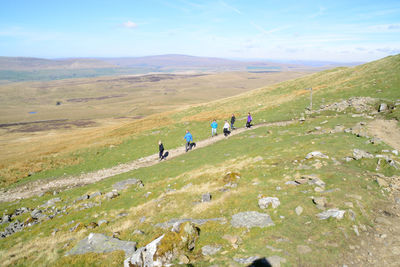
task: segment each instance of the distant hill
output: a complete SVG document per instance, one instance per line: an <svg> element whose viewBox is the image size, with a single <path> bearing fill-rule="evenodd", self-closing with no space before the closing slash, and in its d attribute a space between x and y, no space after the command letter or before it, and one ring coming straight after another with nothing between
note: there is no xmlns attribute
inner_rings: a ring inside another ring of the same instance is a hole
<svg viewBox="0 0 400 267"><path fill-rule="evenodd" d="M45 59L41 58L19 57L0 57L0 70L28 71L35 70L60 69L76 69L99 68L105 68L116 67L111 64L97 59L76 58L78 59Z"/></svg>

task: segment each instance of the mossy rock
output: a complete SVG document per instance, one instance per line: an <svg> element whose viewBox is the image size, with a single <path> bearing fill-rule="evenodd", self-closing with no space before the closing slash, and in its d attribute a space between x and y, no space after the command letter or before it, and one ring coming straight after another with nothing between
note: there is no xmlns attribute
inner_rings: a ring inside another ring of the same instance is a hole
<svg viewBox="0 0 400 267"><path fill-rule="evenodd" d="M196 242L199 236L200 229L190 222L187 222L180 225L179 232L172 231L165 234L158 247L156 255L161 257L167 254L172 253L178 255L188 252L193 250Z"/></svg>
<svg viewBox="0 0 400 267"><path fill-rule="evenodd" d="M232 183L237 181L241 177L240 173L236 172L231 172L227 173L223 178L223 180L226 184L227 183L231 182Z"/></svg>

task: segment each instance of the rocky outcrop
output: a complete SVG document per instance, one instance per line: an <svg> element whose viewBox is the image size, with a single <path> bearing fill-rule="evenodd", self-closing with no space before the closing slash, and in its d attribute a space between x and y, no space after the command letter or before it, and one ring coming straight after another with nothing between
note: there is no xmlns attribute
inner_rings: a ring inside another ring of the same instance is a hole
<svg viewBox="0 0 400 267"><path fill-rule="evenodd" d="M251 228L254 227L260 227L262 228L267 227L275 225L274 224L270 216L266 213L261 213L254 211L246 211L248 212L243 212L236 214L232 216L231 225L236 228L243 227Z"/></svg>

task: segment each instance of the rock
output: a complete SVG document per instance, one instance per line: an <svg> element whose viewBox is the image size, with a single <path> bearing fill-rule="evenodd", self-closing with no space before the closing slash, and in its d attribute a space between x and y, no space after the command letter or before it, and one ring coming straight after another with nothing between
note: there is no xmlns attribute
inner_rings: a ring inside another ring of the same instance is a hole
<svg viewBox="0 0 400 267"><path fill-rule="evenodd" d="M108 221L106 220L101 220L96 223L100 226L103 224L108 224Z"/></svg>
<svg viewBox="0 0 400 267"><path fill-rule="evenodd" d="M99 226L98 224L94 222L90 222L87 226L87 229L93 229Z"/></svg>
<svg viewBox="0 0 400 267"><path fill-rule="evenodd" d="M20 222L18 221L20 220L15 220L15 221L10 223L4 230L3 232L0 232L0 237L3 238L4 238L15 233L20 231L24 228L24 224Z"/></svg>
<svg viewBox="0 0 400 267"><path fill-rule="evenodd" d="M357 225L353 225L352 227L356 235L359 236L360 235L358 229Z"/></svg>
<svg viewBox="0 0 400 267"><path fill-rule="evenodd" d="M136 229L137 230L133 231L133 234L136 235L142 235L145 233L143 231Z"/></svg>
<svg viewBox="0 0 400 267"><path fill-rule="evenodd" d="M386 103L382 103L379 105L378 112L382 112L386 111L388 107Z"/></svg>
<svg viewBox="0 0 400 267"><path fill-rule="evenodd" d="M392 225L392 223L387 219L383 217L377 217L375 220L376 223L387 225Z"/></svg>
<svg viewBox="0 0 400 267"><path fill-rule="evenodd" d="M95 233L90 233L87 238L80 241L76 246L66 253L66 255L76 255L83 254L91 252L98 253L103 253L112 252L118 250L123 250L125 253L125 255L129 255L135 252L137 243L129 241L122 241L118 239L101 234Z"/></svg>
<svg viewBox="0 0 400 267"><path fill-rule="evenodd" d="M324 189L320 187L319 188L318 186L314 188L314 191L317 192L324 192Z"/></svg>
<svg viewBox="0 0 400 267"><path fill-rule="evenodd" d="M41 212L43 211L39 209L34 209L31 213L31 217L34 219L38 219L44 216L47 216Z"/></svg>
<svg viewBox="0 0 400 267"><path fill-rule="evenodd" d="M332 209L330 209L321 213L317 214L317 218L318 216L320 220L329 219L327 218L332 217L338 219L342 219L345 213L345 211L344 210L340 210L336 208Z"/></svg>
<svg viewBox="0 0 400 267"><path fill-rule="evenodd" d="M125 189L131 186L132 185L136 185L141 188L141 187L145 187L144 186L141 180L133 178L132 178L125 180L115 183L113 186L114 189L120 191Z"/></svg>
<svg viewBox="0 0 400 267"><path fill-rule="evenodd" d="M106 192L105 197L108 199L112 199L118 196L120 194L115 190L112 191L107 193Z"/></svg>
<svg viewBox="0 0 400 267"><path fill-rule="evenodd" d="M61 198L57 197L58 198L54 198L49 200L44 204L39 207L48 207L56 205L54 204L61 201Z"/></svg>
<svg viewBox="0 0 400 267"><path fill-rule="evenodd" d="M267 260L271 267L280 267L281 265L281 263L286 263L286 259L276 255L275 255L268 257ZM265 264L264 266L266 266Z"/></svg>
<svg viewBox="0 0 400 267"><path fill-rule="evenodd" d="M322 158L326 159L330 158L326 155L318 151L315 151L308 153L305 158L305 159L318 158Z"/></svg>
<svg viewBox="0 0 400 267"><path fill-rule="evenodd" d="M297 206L295 209L295 211L297 215L301 215L303 211L303 208L301 206Z"/></svg>
<svg viewBox="0 0 400 267"><path fill-rule="evenodd" d="M1 224L8 223L11 221L11 216L7 214L4 214L2 218Z"/></svg>
<svg viewBox="0 0 400 267"><path fill-rule="evenodd" d="M210 193L207 193L202 195L202 199L201 202L210 202L212 197Z"/></svg>
<svg viewBox="0 0 400 267"><path fill-rule="evenodd" d="M325 197L314 197L312 200L315 205L319 208L325 209L324 208L326 207L327 201Z"/></svg>
<svg viewBox="0 0 400 267"><path fill-rule="evenodd" d="M211 255L213 255L217 253L221 248L221 246L216 246L206 245L201 248L202 252L202 255L206 256Z"/></svg>
<svg viewBox="0 0 400 267"><path fill-rule="evenodd" d="M190 222L195 224L197 225L201 225L205 223L210 221L219 222L222 224L224 224L226 223L226 219L224 218L220 218L200 219L190 219L192 218L178 219L175 218L168 221L169 222L159 223L154 226L157 227L165 229L169 229L175 225L175 224L179 225L186 222Z"/></svg>
<svg viewBox="0 0 400 267"><path fill-rule="evenodd" d="M353 208L354 206L352 202L344 202L344 205L350 208Z"/></svg>
<svg viewBox="0 0 400 267"><path fill-rule="evenodd" d="M269 205L270 203L273 209L277 208L280 204L280 202L278 198L276 197L265 197L258 200L258 206L262 209L267 209Z"/></svg>
<svg viewBox="0 0 400 267"><path fill-rule="evenodd" d="M86 194L84 195L83 195L77 198L76 201L80 201L89 199L90 197L90 196Z"/></svg>
<svg viewBox="0 0 400 267"><path fill-rule="evenodd" d="M298 185L301 184L296 182L296 181L288 181L284 183L287 185Z"/></svg>
<svg viewBox="0 0 400 267"><path fill-rule="evenodd" d="M187 264L189 264L190 260L189 259L186 255L180 255L179 258L180 263Z"/></svg>
<svg viewBox="0 0 400 267"><path fill-rule="evenodd" d="M387 181L382 178L378 178L380 177L376 178L376 181L380 187L388 187L389 185Z"/></svg>
<svg viewBox="0 0 400 267"><path fill-rule="evenodd" d="M262 227L260 228L267 227L275 225L274 224L272 220L268 214L266 213L261 213L254 211L247 211L249 212L244 212L238 213L232 216L232 218L231 222L232 226L237 228L242 227L252 228L253 227Z"/></svg>
<svg viewBox="0 0 400 267"><path fill-rule="evenodd" d="M89 199L91 199L98 196L101 196L102 193L100 191L96 191L98 192L95 192L89 195Z"/></svg>
<svg viewBox="0 0 400 267"><path fill-rule="evenodd" d="M321 187L325 187L325 182L320 179L320 178L315 175L306 175L301 177L304 179L308 179L308 184L312 185L316 185Z"/></svg>
<svg viewBox="0 0 400 267"><path fill-rule="evenodd" d="M124 264L125 267L134 266L165 266L169 265L171 261L175 259L184 252L190 251L194 249L195 243L198 238L199 233L199 229L189 222L184 223L186 224L181 225L179 233L171 232L164 234L151 242L144 247L140 248L135 252L125 259Z"/></svg>
<svg viewBox="0 0 400 267"><path fill-rule="evenodd" d="M250 264L259 259L261 259L260 257L256 256L251 256L247 258L233 258L233 260L241 264ZM258 265L261 266L269 266L267 265Z"/></svg>
<svg viewBox="0 0 400 267"><path fill-rule="evenodd" d="M374 158L374 157L371 153L358 149L353 149L353 155L354 159L359 160L363 158Z"/></svg>
<svg viewBox="0 0 400 267"><path fill-rule="evenodd" d="M78 222L74 227L70 228L70 232L77 232L81 230L86 228L84 224L80 222Z"/></svg>
<svg viewBox="0 0 400 267"><path fill-rule="evenodd" d="M398 150L392 150L392 153L397 156L399 155L399 154Z"/></svg>
<svg viewBox="0 0 400 267"><path fill-rule="evenodd" d="M304 254L309 253L313 250L308 246L306 245L298 245L297 248L297 252L300 254Z"/></svg>

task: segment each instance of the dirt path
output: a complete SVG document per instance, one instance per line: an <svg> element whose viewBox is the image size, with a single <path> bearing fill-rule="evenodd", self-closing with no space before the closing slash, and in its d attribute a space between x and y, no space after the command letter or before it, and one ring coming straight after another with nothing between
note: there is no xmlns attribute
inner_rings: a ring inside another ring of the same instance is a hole
<svg viewBox="0 0 400 267"><path fill-rule="evenodd" d="M0 192L0 202L7 202L14 201L18 199L28 198L48 191L68 189L98 182L98 181L120 174L144 167L152 166L159 163L158 158L158 153L138 159L128 163L122 164L109 168L83 174L79 176L74 176L64 177L53 180L39 180L5 191ZM208 146L226 138L221 134L215 137L196 142L196 149ZM260 127L273 126L285 126L291 124L297 121L291 120L292 121L287 121L259 124L254 126L250 129L255 129ZM185 153L184 146L177 148L168 150L169 152L169 159L177 157ZM239 134L247 130L246 128L238 128L231 133L231 136Z"/></svg>

